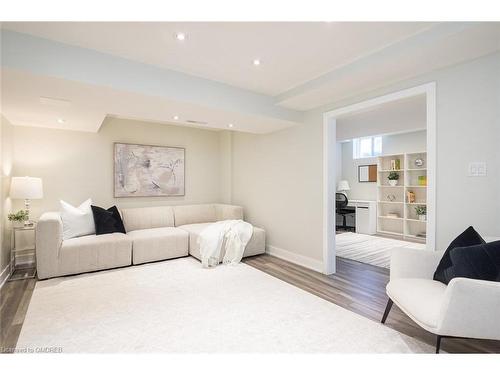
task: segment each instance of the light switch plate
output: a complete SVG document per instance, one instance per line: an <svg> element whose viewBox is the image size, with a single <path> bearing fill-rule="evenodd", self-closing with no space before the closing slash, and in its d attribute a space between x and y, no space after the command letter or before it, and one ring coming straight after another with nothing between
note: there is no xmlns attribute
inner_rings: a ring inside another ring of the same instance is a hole
<svg viewBox="0 0 500 375"><path fill-rule="evenodd" d="M468 172L468 176L473 177L483 177L487 176L487 169L486 162L470 162L469 165Z"/></svg>

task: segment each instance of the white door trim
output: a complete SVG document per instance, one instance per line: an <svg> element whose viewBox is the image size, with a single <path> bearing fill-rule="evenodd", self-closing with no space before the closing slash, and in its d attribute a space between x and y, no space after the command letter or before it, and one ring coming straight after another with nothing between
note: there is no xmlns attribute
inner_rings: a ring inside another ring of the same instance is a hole
<svg viewBox="0 0 500 375"><path fill-rule="evenodd" d="M424 94L426 95L427 148L427 235L427 248L434 251L436 247L436 153L437 136L436 107L436 82L431 82L425 84L384 95L330 111L324 113L323 118L323 244L323 273L328 274L335 273L335 217L334 213L335 201L334 196L335 190L336 162L336 120L339 116L398 100Z"/></svg>

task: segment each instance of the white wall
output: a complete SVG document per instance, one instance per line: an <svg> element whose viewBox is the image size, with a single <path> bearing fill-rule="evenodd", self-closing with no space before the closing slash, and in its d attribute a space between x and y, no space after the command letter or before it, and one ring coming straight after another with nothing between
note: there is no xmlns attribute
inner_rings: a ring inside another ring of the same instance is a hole
<svg viewBox="0 0 500 375"><path fill-rule="evenodd" d="M377 200L377 193L376 182L368 182L362 183L358 182L358 166L362 165L377 164L377 158L373 158L353 159L353 141L341 142L342 162L342 170L341 179L348 181L351 189L348 193L348 197L352 199ZM387 155L392 154L426 151L426 131L418 131L409 133L386 135L382 136L383 154Z"/></svg>
<svg viewBox="0 0 500 375"><path fill-rule="evenodd" d="M265 136L234 132L233 137L233 203L244 206L247 220L266 229L266 241L272 250L281 249L300 257L314 258L316 262L320 261L319 251L322 245L321 229L322 225L322 151L321 142L323 129L319 126L299 126L270 134ZM313 120L317 123L321 118L321 114Z"/></svg>
<svg viewBox="0 0 500 375"><path fill-rule="evenodd" d="M183 127L112 118L107 118L98 133L90 133L18 126L14 126L14 175L42 177L44 186L44 199L32 201L32 211L34 218L38 217L41 212L58 209L60 198L76 205L91 197L96 205L107 207L116 204L121 207L217 202L221 200L223 196L221 166L221 132L187 127ZM186 193L185 197L117 198L113 198L113 142L122 142L185 147L186 151L185 157L186 177L185 181ZM21 208L24 202L14 200L15 208Z"/></svg>
<svg viewBox="0 0 500 375"><path fill-rule="evenodd" d="M219 137L220 144L219 149L220 180L221 187L220 198L220 202L223 203L230 204L232 200L232 131L221 131Z"/></svg>
<svg viewBox="0 0 500 375"><path fill-rule="evenodd" d="M303 125L264 136L252 136L235 133L233 153L233 201L246 207L248 217L264 226L269 236L269 244L318 261L322 260L322 146L322 113L372 98L432 81L437 84L437 249L444 249L456 235L472 224L484 235L500 235L500 201L497 196L500 189L500 159L498 146L500 137L500 54L496 53L482 58L435 72L309 112ZM488 165L488 176L483 178L467 178L467 166L469 161L486 161Z"/></svg>
<svg viewBox="0 0 500 375"><path fill-rule="evenodd" d="M12 171L13 160L13 152L12 148L13 138L13 126L2 116L0 116L0 202L0 284L7 275L6 268L10 262L10 243L11 239L10 230L10 224L7 219L7 215L11 209L11 200L8 198L10 186L10 179Z"/></svg>

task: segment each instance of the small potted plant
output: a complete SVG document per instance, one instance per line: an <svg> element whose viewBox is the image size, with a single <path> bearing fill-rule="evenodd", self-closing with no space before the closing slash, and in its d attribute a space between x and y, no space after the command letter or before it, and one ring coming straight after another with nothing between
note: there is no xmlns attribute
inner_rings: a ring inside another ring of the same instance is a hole
<svg viewBox="0 0 500 375"><path fill-rule="evenodd" d="M420 221L426 221L426 206L424 205L420 205L415 207L415 211Z"/></svg>
<svg viewBox="0 0 500 375"><path fill-rule="evenodd" d="M15 226L21 226L27 219L28 221L29 214L28 216L28 211L24 210L21 210L15 213L9 213L8 216L8 220L14 223Z"/></svg>
<svg viewBox="0 0 500 375"><path fill-rule="evenodd" d="M387 177L389 181L389 185L392 186L396 186L398 183L399 178L399 174L396 172L393 171L389 173L388 177Z"/></svg>

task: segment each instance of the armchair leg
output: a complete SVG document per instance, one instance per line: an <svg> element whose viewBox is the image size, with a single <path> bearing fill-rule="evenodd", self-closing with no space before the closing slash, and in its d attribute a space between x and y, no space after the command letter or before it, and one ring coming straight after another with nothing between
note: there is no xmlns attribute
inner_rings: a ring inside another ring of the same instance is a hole
<svg viewBox="0 0 500 375"><path fill-rule="evenodd" d="M383 324L385 324L385 322L390 311L392 307L393 303L393 301L389 298L388 302L387 303L386 308L383 315L381 322Z"/></svg>
<svg viewBox="0 0 500 375"><path fill-rule="evenodd" d="M436 346L436 352L434 353L439 354L440 350L442 336L441 335L437 335Z"/></svg>

